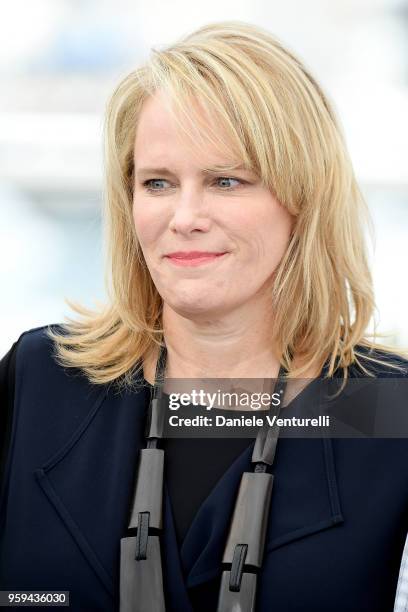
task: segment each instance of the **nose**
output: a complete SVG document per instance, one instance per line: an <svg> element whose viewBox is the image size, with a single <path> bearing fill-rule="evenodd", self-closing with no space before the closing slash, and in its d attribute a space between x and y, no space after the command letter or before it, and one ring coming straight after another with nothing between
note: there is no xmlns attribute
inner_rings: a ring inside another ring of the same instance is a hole
<svg viewBox="0 0 408 612"><path fill-rule="evenodd" d="M171 219L169 225L171 231L184 235L188 235L196 231L205 232L209 231L211 224L208 212L208 207L205 202L204 194L201 190L193 188L180 189L178 196L174 200L174 206Z"/></svg>

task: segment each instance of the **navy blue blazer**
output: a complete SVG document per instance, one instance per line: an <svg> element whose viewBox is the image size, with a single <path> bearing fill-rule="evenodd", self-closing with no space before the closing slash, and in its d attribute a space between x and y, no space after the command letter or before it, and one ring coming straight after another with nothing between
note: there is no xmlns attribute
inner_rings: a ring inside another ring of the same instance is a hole
<svg viewBox="0 0 408 612"><path fill-rule="evenodd" d="M139 450L143 445L144 425L150 392L149 388L118 393L113 385L91 385L81 373L58 366L52 355L52 345L43 327L23 333L17 352L15 400L11 443L0 502L0 589L70 591L72 612L110 612L118 609L120 539L126 534ZM274 467L275 478L264 560L258 583L257 612L305 612L384 612L393 610L399 567L408 526L408 445L406 439L292 439L280 439ZM166 607L169 612L192 612L188 589L201 588L220 577L222 555L242 472L250 469L252 442L234 462L199 509L179 550L177 545L168 491L164 491L164 533L162 545Z"/></svg>

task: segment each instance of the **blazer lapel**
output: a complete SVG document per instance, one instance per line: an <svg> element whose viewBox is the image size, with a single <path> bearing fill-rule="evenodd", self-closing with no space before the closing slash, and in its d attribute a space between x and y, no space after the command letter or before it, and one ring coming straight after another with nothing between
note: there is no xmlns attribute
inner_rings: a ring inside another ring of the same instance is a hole
<svg viewBox="0 0 408 612"><path fill-rule="evenodd" d="M146 388L135 394L116 395L102 390L86 416L65 444L42 465L35 470L35 477L44 494L71 535L74 541L105 589L114 599L118 598L120 550L120 541L127 529L134 488L139 449L144 446L144 426L150 391ZM163 519L162 562L164 570L165 591L169 598L165 608L171 612L192 612L185 585L176 537L170 499L165 485L163 500Z"/></svg>
<svg viewBox="0 0 408 612"><path fill-rule="evenodd" d="M279 440L273 472L275 475L265 553L267 554L275 549L343 522L335 473L335 466L331 439L292 439L284 438ZM222 572L222 557L242 473L251 470L250 462L253 443L236 460L220 480L203 504L192 523L181 548L181 556L186 578L187 587L193 587L212 579Z"/></svg>
<svg viewBox="0 0 408 612"><path fill-rule="evenodd" d="M138 453L143 444L144 424L149 390L144 389L137 393L115 394L103 388L93 403L87 415L64 445L43 464L36 469L34 475L43 492L72 537L78 548L108 593L113 597L118 596L120 540L126 532L133 495Z"/></svg>

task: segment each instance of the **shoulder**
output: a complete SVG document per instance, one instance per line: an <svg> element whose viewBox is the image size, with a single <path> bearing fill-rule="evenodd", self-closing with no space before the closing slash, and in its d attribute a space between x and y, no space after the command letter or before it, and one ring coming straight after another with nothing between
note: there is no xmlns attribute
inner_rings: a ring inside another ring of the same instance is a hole
<svg viewBox="0 0 408 612"><path fill-rule="evenodd" d="M378 347L373 348L358 343L355 348L356 361L350 368L350 377L356 377L367 376L361 366L363 367L376 377L387 378L408 378L408 360L403 354L403 352L399 353L397 347L392 352Z"/></svg>
<svg viewBox="0 0 408 612"><path fill-rule="evenodd" d="M62 325L56 323L32 328L23 332L18 339L16 346L16 365L18 370L27 366L33 371L43 368L57 365L55 358L55 348L53 340L49 336L49 331L54 330L60 332L64 331Z"/></svg>
<svg viewBox="0 0 408 612"><path fill-rule="evenodd" d="M150 386L144 379L139 360L135 363L132 375L132 383L127 386L120 382L116 385L116 381L95 383L89 377L85 370L79 365L67 363L60 355L56 340L52 337L52 333L60 337L70 333L65 324L61 323L53 323L24 331L15 344L16 348L16 370L17 380L21 381L29 376L32 381L36 377L43 380L47 376L47 385L55 381L56 385L65 384L82 389L86 388L100 390L104 388L107 393L111 389L114 393L135 392Z"/></svg>
<svg viewBox="0 0 408 612"><path fill-rule="evenodd" d="M59 323L55 323L32 328L31 328L21 333L18 339L18 343L19 347L25 347L22 349L26 351L35 350L33 351L50 350L52 347L52 342L48 334L49 330L55 330L59 332L63 332L63 325Z"/></svg>
<svg viewBox="0 0 408 612"><path fill-rule="evenodd" d="M15 375L16 387L33 388L42 384L46 387L48 393L64 386L84 388L91 386L83 372L77 368L67 368L59 363L55 342L49 335L50 330L61 334L65 333L63 323L54 323L25 330L19 337L16 348L16 354Z"/></svg>
<svg viewBox="0 0 408 612"><path fill-rule="evenodd" d="M49 335L50 330L64 333L62 324L50 324L28 330L22 333L18 341L16 356L14 409L21 415L19 419L19 428L23 427L22 422L27 430L45 425L46 430L52 427L54 437L57 430L70 430L82 420L95 406L103 401L108 392L108 387L104 385L96 385L91 383L79 368L67 368L60 364L57 357L55 342Z"/></svg>

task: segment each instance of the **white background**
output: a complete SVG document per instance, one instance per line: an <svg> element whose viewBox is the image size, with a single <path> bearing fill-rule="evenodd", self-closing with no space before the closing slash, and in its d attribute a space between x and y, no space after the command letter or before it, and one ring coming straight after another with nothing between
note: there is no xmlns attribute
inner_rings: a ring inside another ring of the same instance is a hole
<svg viewBox="0 0 408 612"><path fill-rule="evenodd" d="M376 229L376 245L370 252L378 306L375 322L379 331L390 334L385 340L394 345L408 346L407 288L408 196L407 144L408 140L408 10L406 2L387 0L232 1L208 0L200 4L185 0L160 1L98 0L38 0L31 2L16 0L3 3L0 24L1 53L0 58L0 274L1 291L0 355L4 353L24 330L43 324L61 322L70 312L64 296L90 305L104 298L103 275L103 251L100 222L101 184L102 118L106 101L116 82L147 57L151 47L169 43L208 22L234 18L266 27L303 60L327 93L341 121L355 170L372 212Z"/></svg>

